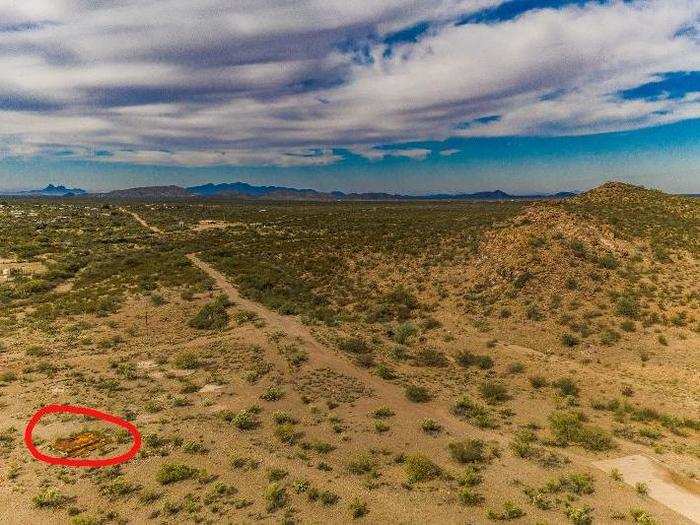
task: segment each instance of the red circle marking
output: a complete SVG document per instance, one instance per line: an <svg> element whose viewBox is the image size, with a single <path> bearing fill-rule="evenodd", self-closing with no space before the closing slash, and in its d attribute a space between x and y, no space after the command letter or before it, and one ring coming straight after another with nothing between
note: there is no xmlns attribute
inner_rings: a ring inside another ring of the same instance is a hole
<svg viewBox="0 0 700 525"><path fill-rule="evenodd" d="M38 460L49 464L73 467L87 467L92 468L116 465L128 461L134 457L141 447L142 441L140 432L134 425L123 419L97 410L86 407L67 405L47 405L34 414L27 424L24 433L24 441L27 448L33 457ZM32 435L35 427L43 416L53 413L70 413L84 415L100 419L124 428L130 433L133 439L133 446L126 452L116 457L101 459L77 459L49 456L40 452L33 442Z"/></svg>

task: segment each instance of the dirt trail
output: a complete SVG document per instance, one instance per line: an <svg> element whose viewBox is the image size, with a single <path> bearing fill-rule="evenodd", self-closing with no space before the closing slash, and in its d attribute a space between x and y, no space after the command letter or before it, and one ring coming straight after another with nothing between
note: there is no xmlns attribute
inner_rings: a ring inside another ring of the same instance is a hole
<svg viewBox="0 0 700 525"><path fill-rule="evenodd" d="M163 230L149 224L139 215L135 212L129 210L123 207L117 208L124 213L132 216L139 224L157 234L164 234Z"/></svg>
<svg viewBox="0 0 700 525"><path fill-rule="evenodd" d="M326 347L317 341L306 326L295 317L284 316L242 296L236 287L231 284L222 273L193 254L188 254L190 261L214 280L218 288L222 290L233 303L255 313L269 325L282 330L290 336L302 342L309 355L307 366L314 368L328 368L360 381L372 389L374 397L391 404L393 409L411 414L415 419L431 418L441 418L441 422L446 429L457 435L464 433L468 427L470 434L475 434L475 429L463 422L455 419L445 408L432 403L418 404L408 401L405 397L402 389L397 385L381 379L367 371L358 367L347 361L332 349ZM500 439L494 434L484 433L490 439Z"/></svg>

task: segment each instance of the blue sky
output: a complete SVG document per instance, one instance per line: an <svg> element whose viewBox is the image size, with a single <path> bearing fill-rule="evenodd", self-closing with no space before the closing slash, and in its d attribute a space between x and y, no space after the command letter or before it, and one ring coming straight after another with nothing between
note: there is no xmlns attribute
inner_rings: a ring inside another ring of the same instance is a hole
<svg viewBox="0 0 700 525"><path fill-rule="evenodd" d="M385 191L416 194L500 188L514 192L584 189L613 178L679 192L700 193L700 3L692 0L621 1L503 0L323 0L135 0L96 2L81 0L36 0L0 8L0 189L22 189L54 182L98 190L143 185L236 181L351 191Z"/></svg>

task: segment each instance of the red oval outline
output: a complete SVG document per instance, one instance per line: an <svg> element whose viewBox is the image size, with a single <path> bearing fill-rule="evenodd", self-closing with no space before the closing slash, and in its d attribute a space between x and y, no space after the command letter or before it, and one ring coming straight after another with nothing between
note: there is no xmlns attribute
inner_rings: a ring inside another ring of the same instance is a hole
<svg viewBox="0 0 700 525"><path fill-rule="evenodd" d="M71 405L54 405L45 406L35 413L29 421L24 432L24 442L31 455L36 459L49 464L73 467L82 467L93 468L111 466L126 462L133 458L141 448L142 442L141 435L136 426L121 418L91 408ZM64 412L89 416L100 419L127 429L133 438L133 446L126 452L113 458L99 459L75 459L49 456L39 451L32 439L33 430L43 416L52 413L64 413Z"/></svg>

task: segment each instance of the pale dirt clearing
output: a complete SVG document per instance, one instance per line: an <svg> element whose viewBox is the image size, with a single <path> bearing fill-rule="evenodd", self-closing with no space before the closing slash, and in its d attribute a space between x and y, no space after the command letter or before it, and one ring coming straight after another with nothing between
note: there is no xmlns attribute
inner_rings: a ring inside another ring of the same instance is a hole
<svg viewBox="0 0 700 525"><path fill-rule="evenodd" d="M647 486L649 496L685 517L696 523L700 523L700 483L682 476L671 470L661 463L644 455L633 455L613 459L595 462L595 466L609 473L615 468L619 471L625 483L634 487L640 482Z"/></svg>

